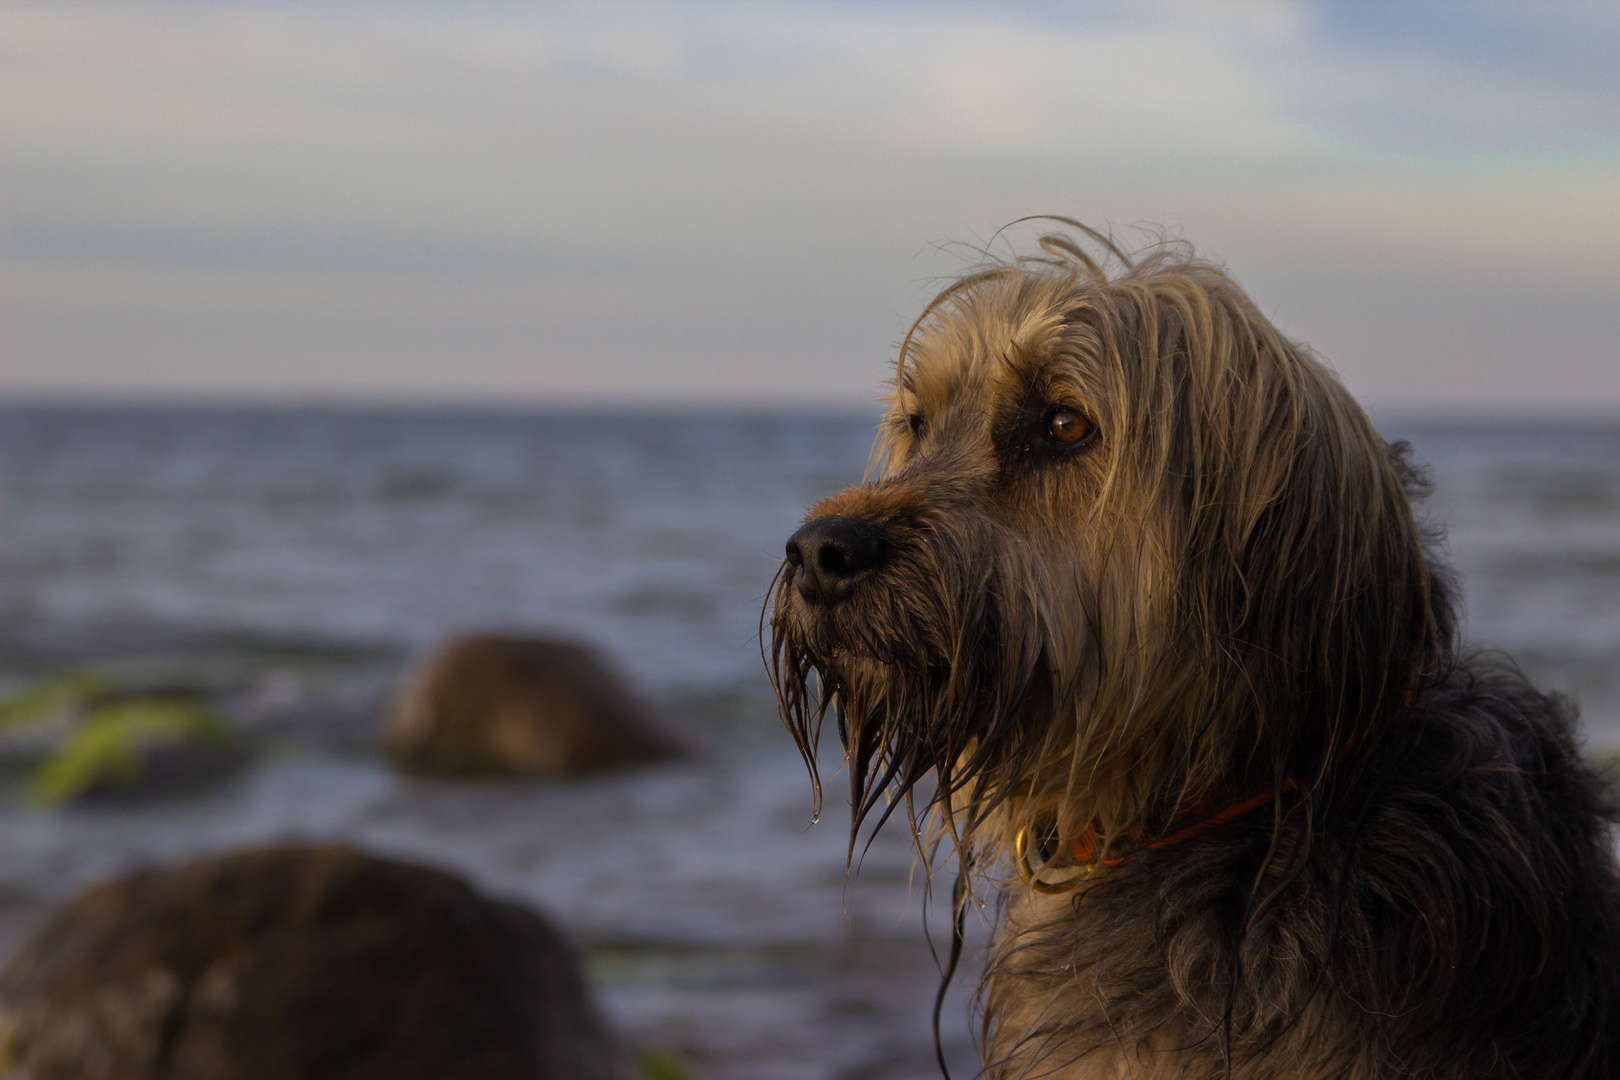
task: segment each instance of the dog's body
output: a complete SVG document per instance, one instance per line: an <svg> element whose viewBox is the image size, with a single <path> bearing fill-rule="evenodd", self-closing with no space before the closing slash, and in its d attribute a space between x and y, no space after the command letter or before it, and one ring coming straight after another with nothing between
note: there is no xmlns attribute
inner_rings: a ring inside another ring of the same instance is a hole
<svg viewBox="0 0 1620 1080"><path fill-rule="evenodd" d="M1104 238L1075 223L1105 259L1063 237L1043 237L1044 256L985 267L937 297L903 345L875 481L822 500L790 543L772 619L775 675L785 717L810 761L822 714L833 708L849 761L857 827L886 795L902 799L923 847L948 837L965 877L1000 885L1001 919L984 984L986 1074L993 1077L1494 1078L1608 1080L1620 1074L1620 900L1609 788L1581 762L1568 706L1533 689L1509 664L1457 653L1452 588L1410 506L1421 481L1324 366L1276 331L1225 273L1170 245L1134 263ZM913 812L912 789L928 779L934 815Z"/></svg>

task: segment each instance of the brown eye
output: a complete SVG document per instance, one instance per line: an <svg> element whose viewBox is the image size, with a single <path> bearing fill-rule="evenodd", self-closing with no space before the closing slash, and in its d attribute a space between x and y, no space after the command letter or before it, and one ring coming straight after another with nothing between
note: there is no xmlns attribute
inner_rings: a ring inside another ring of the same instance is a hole
<svg viewBox="0 0 1620 1080"><path fill-rule="evenodd" d="M1049 438L1058 443L1070 445L1077 443L1084 439L1092 430L1090 423L1078 414L1067 411L1058 411L1049 418L1047 432Z"/></svg>
<svg viewBox="0 0 1620 1080"><path fill-rule="evenodd" d="M920 438L925 428L925 422L923 416L919 413L908 414L907 421L912 436Z"/></svg>

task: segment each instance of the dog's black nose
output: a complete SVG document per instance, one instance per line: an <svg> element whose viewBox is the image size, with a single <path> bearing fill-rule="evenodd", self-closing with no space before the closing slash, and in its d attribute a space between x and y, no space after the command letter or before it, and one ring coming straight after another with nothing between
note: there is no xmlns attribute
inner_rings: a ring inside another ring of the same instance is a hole
<svg viewBox="0 0 1620 1080"><path fill-rule="evenodd" d="M854 518L834 516L812 520L801 527L786 543L786 559L795 569L795 583L800 595L809 603L832 604L846 597L865 573L880 565L885 555L885 544L878 531Z"/></svg>

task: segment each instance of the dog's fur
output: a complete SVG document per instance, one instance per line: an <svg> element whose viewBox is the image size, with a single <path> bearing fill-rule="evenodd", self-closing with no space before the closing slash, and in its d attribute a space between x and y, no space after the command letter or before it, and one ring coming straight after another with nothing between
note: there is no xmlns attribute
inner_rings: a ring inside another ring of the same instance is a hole
<svg viewBox="0 0 1620 1080"><path fill-rule="evenodd" d="M802 567L785 563L774 592L772 667L785 719L813 770L821 717L833 710L852 779L855 826L903 805L924 852L955 852L962 873L998 891L1000 923L981 990L987 1077L1496 1078L1610 1080L1620 1073L1620 892L1610 828L1617 815L1607 782L1582 764L1570 705L1531 687L1508 661L1458 651L1454 588L1411 504L1424 488L1402 445L1389 446L1326 366L1274 328L1227 273L1178 244L1157 244L1131 257L1095 231L1059 218L1073 231L1041 238L1041 255L985 264L940 293L903 343L871 481L816 503L806 521L854 520L881 540L881 559L851 575L838 600L804 592ZM1153 850L1195 807L1213 810L1269 790L1274 799L1237 819ZM1047 438L1047 421L1060 408L1083 418L1096 434L1071 446ZM1019 832L1032 839L1040 892L1011 872ZM1066 841L1092 835L1113 865L1078 866Z"/></svg>

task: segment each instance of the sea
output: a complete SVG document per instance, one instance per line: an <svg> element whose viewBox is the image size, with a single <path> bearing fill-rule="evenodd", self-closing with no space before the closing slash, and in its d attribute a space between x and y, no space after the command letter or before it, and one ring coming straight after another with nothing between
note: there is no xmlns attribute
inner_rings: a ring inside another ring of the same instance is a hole
<svg viewBox="0 0 1620 1080"><path fill-rule="evenodd" d="M96 671L126 684L201 688L256 747L253 766L221 784L175 798L42 809L26 800L21 775L0 768L0 955L14 947L49 907L96 880L137 866L284 838L333 839L455 870L489 893L530 902L579 944L596 994L625 1038L678 1055L704 1080L847 1080L938 1076L929 1021L945 924L902 829L888 829L851 858L836 754L826 754L827 820L813 824L806 770L776 720L758 640L768 583L807 504L863 477L876 413L45 406L0 405L0 695L55 671ZM1592 755L1620 751L1620 424L1397 415L1378 419L1388 437L1407 439L1436 484L1422 513L1439 528L1466 591L1466 638L1510 655L1539 683L1577 701ZM445 636L471 628L546 634L589 643L701 751L692 759L588 780L457 783L399 777L375 750L378 722L403 671ZM943 1047L956 1075L972 1075L971 971L953 982L942 1016Z"/></svg>

